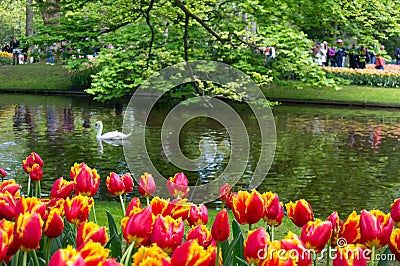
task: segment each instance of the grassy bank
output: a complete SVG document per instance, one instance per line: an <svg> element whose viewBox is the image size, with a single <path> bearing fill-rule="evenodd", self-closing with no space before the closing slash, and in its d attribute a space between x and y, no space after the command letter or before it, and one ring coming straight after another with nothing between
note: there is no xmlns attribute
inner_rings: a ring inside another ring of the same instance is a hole
<svg viewBox="0 0 400 266"><path fill-rule="evenodd" d="M400 88L386 88L378 87L356 86L344 86L337 90L333 88L316 88L306 87L299 89L295 86L300 84L292 83L293 84L279 85L280 86L275 85L269 86L263 89L264 92L267 98L271 100L275 100L279 101L290 100L302 102L316 102L337 103L355 105L353 104L361 105L386 106L384 105L393 106L400 106Z"/></svg>
<svg viewBox="0 0 400 266"><path fill-rule="evenodd" d="M65 91L71 89L72 85L67 69L62 64L48 65L44 62L22 65L16 65L0 66L0 90L12 90L35 91Z"/></svg>

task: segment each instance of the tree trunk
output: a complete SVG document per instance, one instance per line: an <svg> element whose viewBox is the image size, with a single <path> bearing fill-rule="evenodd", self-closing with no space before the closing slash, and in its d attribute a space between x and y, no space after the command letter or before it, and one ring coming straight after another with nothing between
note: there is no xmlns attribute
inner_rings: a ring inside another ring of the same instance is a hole
<svg viewBox="0 0 400 266"><path fill-rule="evenodd" d="M32 0L27 0L26 9L26 36L30 36L33 35L33 15L32 4Z"/></svg>
<svg viewBox="0 0 400 266"><path fill-rule="evenodd" d="M44 23L44 25L59 25L60 18L61 0L45 0L47 1L42 0L38 0L38 1L41 5L40 9Z"/></svg>

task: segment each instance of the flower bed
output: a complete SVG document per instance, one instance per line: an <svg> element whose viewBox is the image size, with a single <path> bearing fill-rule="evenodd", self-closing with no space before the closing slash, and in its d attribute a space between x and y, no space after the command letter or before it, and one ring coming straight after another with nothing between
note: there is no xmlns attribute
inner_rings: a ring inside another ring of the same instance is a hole
<svg viewBox="0 0 400 266"><path fill-rule="evenodd" d="M0 52L0 66L3 65L8 65L12 64L13 56L13 54L11 53L6 52L2 51L4 52Z"/></svg>
<svg viewBox="0 0 400 266"><path fill-rule="evenodd" d="M329 67L323 67L324 70L332 74L336 77L342 78L349 81L354 85L363 85L381 87L388 87L395 88L400 87L400 66L391 64L385 66L385 70L379 70L375 69L375 65L368 64L365 69L353 69L349 68Z"/></svg>
<svg viewBox="0 0 400 266"><path fill-rule="evenodd" d="M282 205L277 194L270 192L260 193L255 190L233 192L227 183L219 189L219 196L225 206L217 214L214 220L210 222L206 205L196 205L185 199L189 191L188 180L182 172L167 180L167 189L172 198L166 199L151 196L156 192L156 185L151 174L143 174L138 183L138 191L142 198L133 197L126 206L126 194L133 191L134 185L132 177L128 174L120 175L112 173L105 179L108 192L120 199L122 212L125 214L120 223L116 223L113 216L108 212L109 227L99 226L96 221L93 197L99 188L100 178L96 170L83 163L72 166L70 170L70 181L60 177L52 186L49 198L42 198L40 182L43 177L44 162L38 154L32 152L21 165L29 176L26 191L12 179L4 180L0 185L0 263L7 265L90 265L110 266L121 265L308 265L320 262L336 265L375 265L377 260L400 260L400 228L394 228L400 225L400 199L395 200L390 213L386 214L379 210L362 210L359 215L354 211L342 221L336 211L324 220L315 219L311 205L304 199ZM299 236L289 231L284 239L275 239L275 233L285 215L302 231ZM0 176L4 178L8 174L0 167ZM234 219L230 224L228 210L232 212ZM89 222L89 212L95 218Z"/></svg>

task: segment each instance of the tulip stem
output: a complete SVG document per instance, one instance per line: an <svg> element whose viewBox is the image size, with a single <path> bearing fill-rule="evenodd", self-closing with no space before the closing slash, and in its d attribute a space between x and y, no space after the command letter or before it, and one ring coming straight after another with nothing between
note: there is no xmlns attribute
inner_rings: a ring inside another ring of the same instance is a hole
<svg viewBox="0 0 400 266"><path fill-rule="evenodd" d="M147 202L147 206L151 205L150 204L150 202L149 197L146 197Z"/></svg>
<svg viewBox="0 0 400 266"><path fill-rule="evenodd" d="M95 210L95 206L94 203L92 207L93 215L94 223L98 224L97 223L97 219Z"/></svg>
<svg viewBox="0 0 400 266"><path fill-rule="evenodd" d="M33 250L32 252L33 262L34 266L40 266L38 258L36 252L36 250Z"/></svg>
<svg viewBox="0 0 400 266"><path fill-rule="evenodd" d="M331 247L332 237L331 238L327 245L327 264L325 265L329 266L330 262Z"/></svg>
<svg viewBox="0 0 400 266"><path fill-rule="evenodd" d="M21 250L18 250L14 257L14 266L19 266L18 261L19 263L20 251Z"/></svg>
<svg viewBox="0 0 400 266"><path fill-rule="evenodd" d="M27 265L27 251L24 251L23 256L23 260L22 265L25 266Z"/></svg>
<svg viewBox="0 0 400 266"><path fill-rule="evenodd" d="M126 212L125 208L124 199L123 200L121 193L119 196L122 208L123 213L121 214L124 216Z"/></svg>
<svg viewBox="0 0 400 266"><path fill-rule="evenodd" d="M46 266L48 265L49 261L50 254L50 250L51 246L52 238L47 238L46 244L46 248L45 252L46 252L45 254Z"/></svg>
<svg viewBox="0 0 400 266"><path fill-rule="evenodd" d="M249 231L253 230L252 229L252 224L249 224Z"/></svg>
<svg viewBox="0 0 400 266"><path fill-rule="evenodd" d="M273 223L271 226L271 241L274 241L274 231L275 229Z"/></svg>
<svg viewBox="0 0 400 266"><path fill-rule="evenodd" d="M134 244L135 242L133 241L125 251L122 257L120 262L125 265L128 265L129 263L130 258Z"/></svg>
<svg viewBox="0 0 400 266"><path fill-rule="evenodd" d="M371 266L375 266L375 245L372 245L371 259L370 264Z"/></svg>
<svg viewBox="0 0 400 266"><path fill-rule="evenodd" d="M31 179L29 176L28 181L27 196L28 198L30 196L31 184Z"/></svg>
<svg viewBox="0 0 400 266"><path fill-rule="evenodd" d="M217 252L216 257L215 266L219 266L219 260L221 249L221 242L219 241L217 241Z"/></svg>

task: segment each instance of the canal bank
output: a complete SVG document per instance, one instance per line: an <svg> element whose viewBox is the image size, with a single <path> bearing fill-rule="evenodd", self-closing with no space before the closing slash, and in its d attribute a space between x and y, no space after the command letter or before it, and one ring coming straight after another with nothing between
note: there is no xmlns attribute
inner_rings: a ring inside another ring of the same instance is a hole
<svg viewBox="0 0 400 266"><path fill-rule="evenodd" d="M284 103L309 104L337 105L350 106L375 107L381 107L400 108L400 89L396 88L390 88L359 86L344 86L339 89L329 88L313 88L305 86L297 82L287 82L283 85L272 84L263 88L264 93L269 100ZM69 71L62 64L48 65L41 61L41 63L13 66L0 66L0 93L23 93L61 95L71 95L90 96L82 90L74 89L71 80Z"/></svg>

